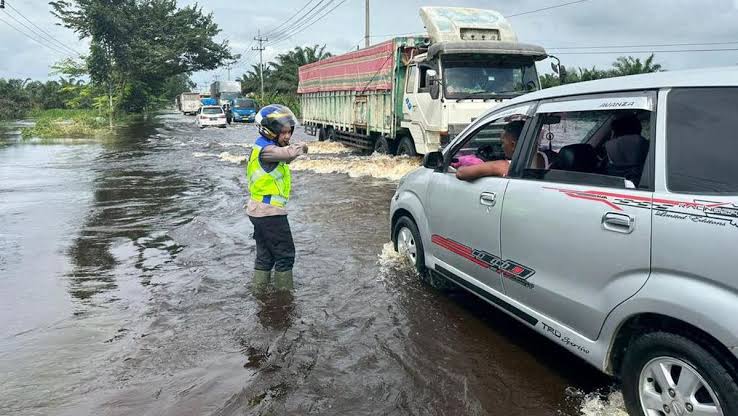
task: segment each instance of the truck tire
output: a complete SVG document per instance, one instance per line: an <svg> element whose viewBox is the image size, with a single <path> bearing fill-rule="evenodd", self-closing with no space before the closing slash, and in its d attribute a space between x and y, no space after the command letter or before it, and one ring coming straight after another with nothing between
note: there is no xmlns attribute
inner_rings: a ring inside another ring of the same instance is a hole
<svg viewBox="0 0 738 416"><path fill-rule="evenodd" d="M376 139L376 140L374 144L374 153L381 154L391 154L391 149L390 144L386 137L382 136L381 136Z"/></svg>
<svg viewBox="0 0 738 416"><path fill-rule="evenodd" d="M325 128L321 126L318 130L318 134L317 135L318 141L322 141L321 142L326 140L327 133Z"/></svg>
<svg viewBox="0 0 738 416"><path fill-rule="evenodd" d="M724 365L725 361L722 357L718 357L699 344L683 336L665 332L654 332L640 336L628 346L621 370L624 400L629 414L635 416L643 416L652 414L687 415L695 413L699 414L738 415L738 385L734 374Z"/></svg>
<svg viewBox="0 0 738 416"><path fill-rule="evenodd" d="M329 126L326 130L326 139L327 137L328 141L333 142L337 141L337 138L336 133L334 129L330 127Z"/></svg>
<svg viewBox="0 0 738 416"><path fill-rule="evenodd" d="M412 157L417 156L417 154L414 143L410 137L402 137L399 142L397 151L397 155L400 156L404 155Z"/></svg>

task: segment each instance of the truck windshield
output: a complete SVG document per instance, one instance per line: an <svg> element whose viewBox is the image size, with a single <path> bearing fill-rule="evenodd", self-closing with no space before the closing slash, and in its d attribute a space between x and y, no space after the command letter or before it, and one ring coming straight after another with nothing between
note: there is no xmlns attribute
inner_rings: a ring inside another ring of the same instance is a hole
<svg viewBox="0 0 738 416"><path fill-rule="evenodd" d="M253 100L247 99L236 99L234 102L233 106L234 108L243 109L255 109L255 103Z"/></svg>
<svg viewBox="0 0 738 416"><path fill-rule="evenodd" d="M539 88L535 63L498 63L488 60L459 60L456 56L453 60L449 59L443 61L443 70L444 94L446 98L453 99L505 97L513 97Z"/></svg>
<svg viewBox="0 0 738 416"><path fill-rule="evenodd" d="M239 97L241 93L237 92L221 92L221 99L231 101Z"/></svg>

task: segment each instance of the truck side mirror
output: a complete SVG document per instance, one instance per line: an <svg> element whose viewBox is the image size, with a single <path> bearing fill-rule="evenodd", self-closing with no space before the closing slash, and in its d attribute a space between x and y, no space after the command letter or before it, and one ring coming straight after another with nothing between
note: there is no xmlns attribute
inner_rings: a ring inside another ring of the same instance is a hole
<svg viewBox="0 0 738 416"><path fill-rule="evenodd" d="M439 172L443 169L444 159L442 152L438 151L428 153L424 156L423 165L425 168L432 169Z"/></svg>
<svg viewBox="0 0 738 416"><path fill-rule="evenodd" d="M431 98L435 100L438 99L440 90L439 87L439 82L436 70L432 69L428 69L426 73L427 81Z"/></svg>

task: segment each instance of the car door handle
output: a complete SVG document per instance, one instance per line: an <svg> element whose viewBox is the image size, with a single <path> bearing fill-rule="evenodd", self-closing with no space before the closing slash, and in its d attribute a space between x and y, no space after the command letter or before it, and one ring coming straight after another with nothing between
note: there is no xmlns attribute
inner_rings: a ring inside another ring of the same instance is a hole
<svg viewBox="0 0 738 416"><path fill-rule="evenodd" d="M611 212L606 212L602 218L602 226L605 230L628 234L632 233L635 223L635 219L633 216L626 214Z"/></svg>
<svg viewBox="0 0 738 416"><path fill-rule="evenodd" d="M496 193L490 192L483 192L480 196L480 204L485 206L489 206L490 207L495 205L496 203Z"/></svg>

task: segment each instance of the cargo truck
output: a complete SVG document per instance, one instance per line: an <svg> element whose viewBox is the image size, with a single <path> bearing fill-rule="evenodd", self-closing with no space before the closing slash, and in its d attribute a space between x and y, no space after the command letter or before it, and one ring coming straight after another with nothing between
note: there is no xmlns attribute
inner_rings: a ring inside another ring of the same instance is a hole
<svg viewBox="0 0 738 416"><path fill-rule="evenodd" d="M193 115L197 113L202 105L200 101L200 94L196 92L186 92L181 94L178 98L178 103L179 109L183 114L188 115Z"/></svg>
<svg viewBox="0 0 738 416"><path fill-rule="evenodd" d="M217 105L232 104L233 100L241 97L241 84L237 81L215 81L210 86L210 97L216 99Z"/></svg>
<svg viewBox="0 0 738 416"><path fill-rule="evenodd" d="M424 154L441 148L484 111L514 97L540 88L535 63L547 57L546 51L541 46L519 43L510 25L500 13L491 10L445 7L422 7L419 12L428 34L397 37L367 48L323 60L300 67L298 88L304 125L308 133L317 135L319 139L339 141L369 151L407 155Z"/></svg>

